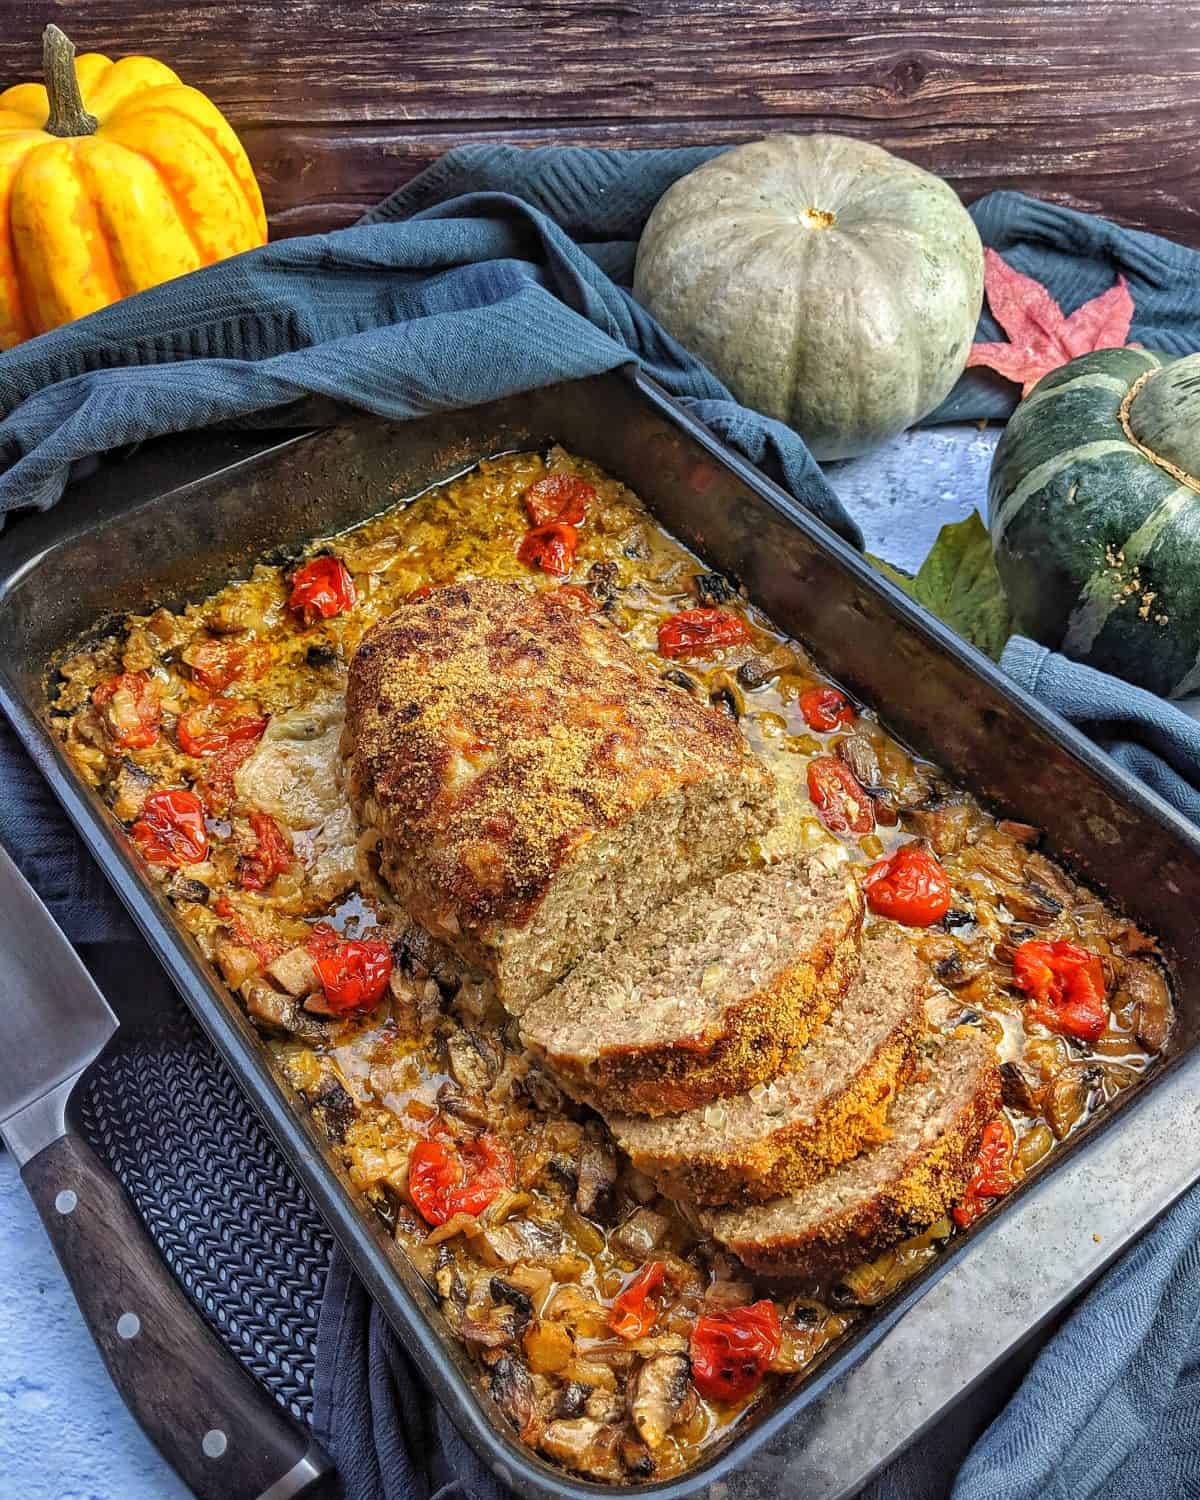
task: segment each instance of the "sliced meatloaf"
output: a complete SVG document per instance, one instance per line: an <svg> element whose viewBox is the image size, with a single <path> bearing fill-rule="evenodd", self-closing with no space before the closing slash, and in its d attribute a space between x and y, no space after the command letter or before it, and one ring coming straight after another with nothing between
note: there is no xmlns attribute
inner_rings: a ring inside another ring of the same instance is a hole
<svg viewBox="0 0 1200 1500"><path fill-rule="evenodd" d="M790 1061L825 1019L857 970L863 903L856 880L844 868L833 873L820 863L793 862L734 872L686 892L649 914L616 943L576 967L565 980L528 1008L521 1022L521 1038L575 1097L607 1112L660 1114L694 1108L771 1078Z"/></svg>
<svg viewBox="0 0 1200 1500"><path fill-rule="evenodd" d="M982 1131L1000 1108L1000 1079L994 1047L984 1036L964 1029L930 1051L916 1080L895 1100L889 1120L890 1139L845 1164L826 1179L799 1192L750 1207L701 1212L701 1225L754 1271L777 1276L805 1276L846 1269L906 1235L929 1226L962 1196L973 1171Z"/></svg>
<svg viewBox="0 0 1200 1500"><path fill-rule="evenodd" d="M698 880L718 875L774 818L773 779L728 718L667 681L573 590L528 588L517 582L480 578L435 589L368 631L349 668L346 741L351 796L361 822L379 832L381 870L405 911L493 977L502 1000L518 1015L583 953L610 942L631 920Z"/></svg>
<svg viewBox="0 0 1200 1500"><path fill-rule="evenodd" d="M671 1196L704 1205L768 1199L809 1185L886 1135L885 1118L895 1093L909 1080L925 1025L926 971L909 944L891 934L864 940L861 968L840 1006L803 1051L789 1072L704 1108L658 1118L608 1115L610 1130L634 1163Z"/></svg>

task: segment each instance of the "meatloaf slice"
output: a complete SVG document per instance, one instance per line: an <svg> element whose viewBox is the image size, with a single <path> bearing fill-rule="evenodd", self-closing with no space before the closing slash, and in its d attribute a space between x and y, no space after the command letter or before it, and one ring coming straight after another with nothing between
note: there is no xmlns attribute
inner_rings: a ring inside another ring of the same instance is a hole
<svg viewBox="0 0 1200 1500"><path fill-rule="evenodd" d="M910 1078L925 1025L924 998L927 972L909 944L891 934L864 940L861 969L834 1014L802 1052L791 1071L711 1106L661 1118L608 1115L610 1130L635 1164L671 1196L704 1205L763 1200L810 1185L868 1145L886 1138L885 1116L895 1094Z"/></svg>
<svg viewBox="0 0 1200 1500"><path fill-rule="evenodd" d="M351 797L361 821L379 832L381 870L406 912L494 978L500 998L518 1015L583 953L609 942L642 912L655 909L677 891L729 868L747 841L765 831L775 819L773 779L728 718L667 681L573 590L528 588L518 582L479 578L435 589L367 632L349 668L346 743Z"/></svg>
<svg viewBox="0 0 1200 1500"><path fill-rule="evenodd" d="M979 1034L962 1029L930 1052L918 1078L896 1100L889 1119L890 1139L841 1167L826 1179L799 1192L756 1206L701 1212L701 1225L754 1271L777 1276L807 1276L846 1269L906 1235L929 1226L961 1197L972 1174L983 1130L1000 1108L1000 1081L994 1046Z"/></svg>
<svg viewBox="0 0 1200 1500"><path fill-rule="evenodd" d="M863 904L857 883L849 872L796 861L730 873L686 892L648 915L619 941L577 966L560 984L527 1009L519 1028L524 1044L549 1066L572 1095L605 1111L656 1115L694 1108L773 1077L824 1021L857 969Z"/></svg>

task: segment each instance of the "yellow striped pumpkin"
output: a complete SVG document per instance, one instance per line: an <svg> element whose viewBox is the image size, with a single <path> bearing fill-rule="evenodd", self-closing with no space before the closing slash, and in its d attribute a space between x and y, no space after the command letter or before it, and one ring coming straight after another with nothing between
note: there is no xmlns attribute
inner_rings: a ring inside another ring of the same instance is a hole
<svg viewBox="0 0 1200 1500"><path fill-rule="evenodd" d="M99 54L80 55L57 27L49 26L44 35L45 84L23 83L0 93L0 351L163 281L266 242L266 222L260 191L241 143L216 107L198 90L183 85L172 69L148 57L127 57L115 62Z"/></svg>

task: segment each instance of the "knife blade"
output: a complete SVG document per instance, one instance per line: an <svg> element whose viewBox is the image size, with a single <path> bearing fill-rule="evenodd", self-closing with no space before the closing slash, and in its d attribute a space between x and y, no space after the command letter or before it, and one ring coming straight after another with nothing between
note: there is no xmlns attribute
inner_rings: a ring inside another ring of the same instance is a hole
<svg viewBox="0 0 1200 1500"><path fill-rule="evenodd" d="M16 1160L95 1342L124 1401L160 1451L200 1500L293 1500L328 1475L331 1469L322 1451L290 1421L210 1331L162 1261L119 1183L67 1121L67 1104L72 1089L118 1028L117 1018L70 944L4 849L0 846L0 1133Z"/></svg>

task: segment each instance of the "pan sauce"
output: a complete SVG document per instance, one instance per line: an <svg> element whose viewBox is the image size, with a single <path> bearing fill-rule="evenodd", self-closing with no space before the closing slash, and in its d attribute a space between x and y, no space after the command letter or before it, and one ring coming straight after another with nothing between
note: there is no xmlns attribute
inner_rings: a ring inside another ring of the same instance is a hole
<svg viewBox="0 0 1200 1500"><path fill-rule="evenodd" d="M617 1162L601 1127L512 1049L484 986L407 925L389 903L341 791L339 746L344 668L363 632L422 586L478 573L558 584L516 557L528 524L521 497L550 467L596 485L569 581L586 588L627 637L683 685L732 713L780 781L782 819L761 855L804 849L865 866L915 833L937 850L954 886L953 910L943 925L905 931L931 968L938 1024L982 1026L1008 1062L1006 1100L1019 1176L1141 1072L1165 1041L1172 1011L1151 941L1031 847L1037 831L996 821L896 743L864 707L851 724L820 734L805 723L799 695L823 680L809 658L660 530L628 490L561 452L498 458L325 544L352 574L357 600L348 612L307 625L287 606L291 569L268 566L176 615L159 609L65 663L54 720L75 762L128 828L152 791L198 786L208 807L206 858L179 868L147 866L266 1035L278 1064L345 1159L351 1178L389 1223L439 1296L447 1317L488 1372L496 1401L528 1442L576 1471L615 1481L668 1476L689 1465L705 1445L838 1338L862 1304L876 1302L928 1261L955 1231L949 1218L828 1286L805 1285L777 1297L784 1337L771 1374L748 1401L721 1405L690 1394L673 1404L668 1435L648 1446L629 1408L656 1400L654 1363L684 1351L697 1314L769 1293L690 1229L643 1177ZM464 1137L484 1127L504 1137L517 1161L516 1181L476 1220L429 1229L407 1197L407 1154L433 1125ZM1013 986L1011 951L1028 936L1071 939L1102 955L1110 1009L1104 1034L1089 1044L1023 1024L1023 998ZM387 998L367 1017L321 1015L319 987L293 996L265 970L305 946L315 922L393 942L398 957ZM822 827L807 796L806 768L813 755L838 753L877 791L878 825L872 834L836 839ZM676 610L716 602L745 616L752 639L705 660L657 658L657 626ZM666 1264L668 1299L649 1338L628 1343L613 1335L608 1309L631 1275L653 1258ZM125 700L96 707L93 690L121 673L143 681L159 712L149 744L119 744ZM225 721L267 721L265 731L216 753L182 749L180 719L222 699ZM250 810L271 814L292 851L290 866L257 891L247 880L257 846Z"/></svg>

